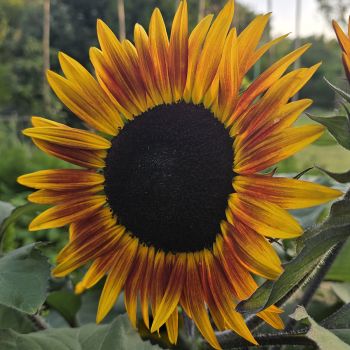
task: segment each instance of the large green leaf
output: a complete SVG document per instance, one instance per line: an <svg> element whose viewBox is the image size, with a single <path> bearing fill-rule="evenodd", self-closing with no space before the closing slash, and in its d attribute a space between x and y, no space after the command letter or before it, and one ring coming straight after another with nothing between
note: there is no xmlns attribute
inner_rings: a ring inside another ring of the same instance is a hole
<svg viewBox="0 0 350 350"><path fill-rule="evenodd" d="M332 283L331 286L333 291L338 297L340 299L344 302L346 303L350 303L350 283Z"/></svg>
<svg viewBox="0 0 350 350"><path fill-rule="evenodd" d="M27 315L11 308L1 305L0 306L0 329L6 329L10 328L20 333L29 333L35 331L36 329L34 325L30 320Z"/></svg>
<svg viewBox="0 0 350 350"><path fill-rule="evenodd" d="M333 314L321 322L322 326L328 329L350 329L350 303L344 305L338 310Z"/></svg>
<svg viewBox="0 0 350 350"><path fill-rule="evenodd" d="M349 260L350 252L350 240L348 240L343 247L332 266L330 270L326 275L326 279L336 281L345 281L350 282L350 258Z"/></svg>
<svg viewBox="0 0 350 350"><path fill-rule="evenodd" d="M307 319L310 324L310 327L306 334L307 337L315 342L320 350L350 350L350 346L347 344L336 335L335 332L328 330L319 325L307 314L306 310L302 307L298 307L293 315L289 316L298 321L302 320ZM350 335L350 330L346 330Z"/></svg>
<svg viewBox="0 0 350 350"><path fill-rule="evenodd" d="M14 209L14 206L11 204L6 202L0 201L0 226L4 220L8 217L9 217L11 213Z"/></svg>
<svg viewBox="0 0 350 350"><path fill-rule="evenodd" d="M139 335L131 326L127 316L118 316L111 324L105 325L99 325L91 324L78 328L46 329L48 330L27 334L20 334L12 330L0 330L0 349L13 350L36 350L40 349L61 350L134 350L160 350L159 346L153 346L150 342L142 340Z"/></svg>
<svg viewBox="0 0 350 350"><path fill-rule="evenodd" d="M275 281L267 281L258 288L252 296L238 305L237 310L243 313L255 313L271 305L276 303L288 295L288 293L305 281L310 274L317 268L327 252L335 246L336 244L345 240L350 236L350 201L347 195L344 199L333 204L331 210L330 215L324 223L314 228L301 245L300 253L290 262L285 265L283 274Z"/></svg>
<svg viewBox="0 0 350 350"><path fill-rule="evenodd" d="M50 307L54 309L61 314L61 315L70 325L74 326L76 321L76 315L81 305L81 300L79 296L71 292L66 290L57 291L50 293L46 300L46 302Z"/></svg>
<svg viewBox="0 0 350 350"><path fill-rule="evenodd" d="M7 210L8 215L6 215L1 221L1 213L0 216L0 238L2 237L10 225L14 223L19 218L23 216L24 214L33 213L45 207L42 205L35 204L31 203L27 204L19 207L15 209L14 209L13 205L11 211ZM2 209L0 205L0 214ZM5 202L0 202L0 203L4 203Z"/></svg>
<svg viewBox="0 0 350 350"><path fill-rule="evenodd" d="M26 313L33 314L40 308L46 299L50 270L50 266L47 260L38 249L36 244L31 244L15 250L0 258L0 304L13 308Z"/></svg>
<svg viewBox="0 0 350 350"><path fill-rule="evenodd" d="M348 171L344 173L336 173L328 171L322 168L318 167L318 169L319 169L326 174L335 180L340 183L349 183L350 181L350 171Z"/></svg>
<svg viewBox="0 0 350 350"><path fill-rule="evenodd" d="M338 142L342 146L350 151L350 126L348 118L344 116L324 117L320 117L314 116L307 114L311 119L325 126Z"/></svg>

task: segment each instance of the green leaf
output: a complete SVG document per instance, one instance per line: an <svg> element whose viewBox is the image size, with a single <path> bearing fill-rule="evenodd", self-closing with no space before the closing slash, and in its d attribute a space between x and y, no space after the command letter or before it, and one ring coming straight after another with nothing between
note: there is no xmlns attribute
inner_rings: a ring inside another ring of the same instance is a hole
<svg viewBox="0 0 350 350"><path fill-rule="evenodd" d="M324 79L325 81L331 88L332 89L338 94L342 97L348 102L350 102L350 95L348 94L344 91L333 84L325 78Z"/></svg>
<svg viewBox="0 0 350 350"><path fill-rule="evenodd" d="M27 204L19 207L13 210L4 218L6 220L1 220L1 216L0 219L0 240L10 225L14 223L19 218L26 214L31 213L38 211L45 206L41 205L29 203ZM4 203L5 202L0 202L0 203ZM1 211L1 206L0 209Z"/></svg>
<svg viewBox="0 0 350 350"><path fill-rule="evenodd" d="M46 298L48 283L50 272L50 266L47 260L37 248L38 244L31 244L15 250L0 258L0 304L7 306L26 313L33 314L42 306Z"/></svg>
<svg viewBox="0 0 350 350"><path fill-rule="evenodd" d="M0 306L0 329L6 329L10 328L20 333L29 333L35 331L36 329L33 323L29 319L26 314L20 312L11 308L1 305Z"/></svg>
<svg viewBox="0 0 350 350"><path fill-rule="evenodd" d="M309 118L325 126L338 142L342 146L350 151L350 127L348 118L343 116L325 117L319 117L313 116L307 113Z"/></svg>
<svg viewBox="0 0 350 350"><path fill-rule="evenodd" d="M343 247L340 252L335 261L331 267L329 272L327 273L326 278L327 280L340 281L345 281L350 282L350 261L349 257L350 253L350 240L348 240Z"/></svg>
<svg viewBox="0 0 350 350"><path fill-rule="evenodd" d="M94 323L96 320L96 316L100 297L101 293L101 288L98 288L99 286L92 289L86 291L82 296L82 304L80 309L77 315L78 322L83 325L89 323ZM126 312L125 308L124 299L124 295L122 292L118 299L113 308L110 312L102 322L103 323L109 323L117 316Z"/></svg>
<svg viewBox="0 0 350 350"><path fill-rule="evenodd" d="M328 329L349 329L350 327L350 303L344 305L338 310L333 314L321 322L322 326Z"/></svg>
<svg viewBox="0 0 350 350"><path fill-rule="evenodd" d="M334 292L342 301L346 303L350 303L350 283L332 283L331 286Z"/></svg>
<svg viewBox="0 0 350 350"><path fill-rule="evenodd" d="M10 216L11 212L14 210L14 206L11 204L7 202L0 201L0 226L6 218Z"/></svg>
<svg viewBox="0 0 350 350"><path fill-rule="evenodd" d="M314 228L307 238L303 241L300 253L290 262L284 265L284 271L280 277L275 281L267 281L260 286L250 298L238 304L237 311L244 313L255 313L260 311L271 305L276 303L288 295L294 289L302 284L314 270L322 261L326 253L330 251L336 244L347 239L350 235L350 201L348 197L350 193L342 200L337 202L332 205L330 215L324 223Z"/></svg>
<svg viewBox="0 0 350 350"><path fill-rule="evenodd" d="M316 167L320 170L329 176L333 179L340 183L346 183L350 182L350 170L344 173L334 173L326 170L319 167Z"/></svg>
<svg viewBox="0 0 350 350"><path fill-rule="evenodd" d="M80 297L66 290L57 291L50 293L45 302L52 308L59 312L63 317L71 326L75 326L76 315L81 305L81 301Z"/></svg>
<svg viewBox="0 0 350 350"><path fill-rule="evenodd" d="M44 331L22 335L12 330L0 330L0 349L13 350L36 350L40 349L61 350L110 350L114 349L119 350L160 350L159 346L153 346L150 342L142 340L139 335L131 326L127 316L118 316L111 324L105 325L99 325L91 324L78 328L48 329Z"/></svg>
<svg viewBox="0 0 350 350"><path fill-rule="evenodd" d="M308 315L306 311L303 307L299 306L296 310L293 315L290 315L290 317L298 321L306 319L310 322L310 327L306 334L307 337L315 342L320 350L350 350L350 346L337 337L334 333L326 329L319 325ZM350 330L347 331L350 333Z"/></svg>

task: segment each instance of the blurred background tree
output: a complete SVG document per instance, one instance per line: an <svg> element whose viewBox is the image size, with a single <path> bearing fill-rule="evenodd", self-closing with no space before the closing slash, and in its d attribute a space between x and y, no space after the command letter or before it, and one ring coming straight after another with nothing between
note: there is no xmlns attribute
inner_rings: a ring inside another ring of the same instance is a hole
<svg viewBox="0 0 350 350"><path fill-rule="evenodd" d="M349 13L350 7L350 0L317 0L319 7L327 21L331 26L331 21L334 19L341 23L343 25L347 24L348 20Z"/></svg>

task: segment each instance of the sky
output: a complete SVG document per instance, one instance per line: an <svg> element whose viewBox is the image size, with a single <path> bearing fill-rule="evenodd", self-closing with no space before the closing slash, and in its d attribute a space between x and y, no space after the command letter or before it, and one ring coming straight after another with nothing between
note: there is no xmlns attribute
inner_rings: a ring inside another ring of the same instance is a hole
<svg viewBox="0 0 350 350"><path fill-rule="evenodd" d="M334 36L331 26L326 21L318 9L317 0L301 0L302 13L301 20L301 36L316 35L324 35L329 38L333 38ZM272 4L272 32L274 36L291 32L290 36L295 36L295 24L296 0L271 0ZM258 13L264 13L268 12L267 4L268 0L240 0L241 3L246 5Z"/></svg>

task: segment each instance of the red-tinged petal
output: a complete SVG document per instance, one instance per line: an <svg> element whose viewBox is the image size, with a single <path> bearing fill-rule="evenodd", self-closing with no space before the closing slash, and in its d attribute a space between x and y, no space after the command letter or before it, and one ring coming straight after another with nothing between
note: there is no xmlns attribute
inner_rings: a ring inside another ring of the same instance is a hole
<svg viewBox="0 0 350 350"><path fill-rule="evenodd" d="M79 190L99 185L104 183L104 176L93 171L73 169L55 169L53 170L45 170L39 171L29 174L23 175L18 178L19 183L25 186L37 189L44 189L60 191L75 190Z"/></svg>
<svg viewBox="0 0 350 350"><path fill-rule="evenodd" d="M149 29L150 50L156 70L157 81L158 83L158 88L161 94L162 98L165 103L169 103L173 102L168 69L169 64L168 61L169 41L164 21L160 11L157 7L153 12L150 22Z"/></svg>
<svg viewBox="0 0 350 350"><path fill-rule="evenodd" d="M213 16L214 15L208 15L200 21L191 33L189 38L188 59L188 64L187 79L184 94L184 99L188 104L191 100L193 86L195 78L195 74L197 66L201 52L202 46L208 32Z"/></svg>
<svg viewBox="0 0 350 350"><path fill-rule="evenodd" d="M97 169L105 167L105 159L107 154L106 150L83 150L71 147L67 145L67 147L58 145L47 141L40 140L33 138L33 143L40 149L46 153L73 164L89 169Z"/></svg>
<svg viewBox="0 0 350 350"><path fill-rule="evenodd" d="M23 131L24 135L31 137L37 140L41 140L55 144L60 146L88 150L105 150L111 148L111 143L106 139L102 137L92 133L83 130L71 128L51 127L35 127L33 128L28 128Z"/></svg>
<svg viewBox="0 0 350 350"><path fill-rule="evenodd" d="M122 289L123 288L129 272L131 270L137 251L139 243L136 239L130 237L130 242L118 253L116 255L114 259L114 265L109 273L102 292L99 303L97 313L96 322L99 323L104 319L115 303Z"/></svg>
<svg viewBox="0 0 350 350"><path fill-rule="evenodd" d="M182 292L183 284L185 276L186 268L186 254L177 254L175 257L175 263L172 269L170 277L168 282L166 288L165 292L160 304L157 309L152 325L151 332L153 332L161 327L168 319L177 307Z"/></svg>
<svg viewBox="0 0 350 350"><path fill-rule="evenodd" d="M229 0L225 6L218 15L210 29L205 40L204 44L197 66L192 94L192 100L195 104L199 104L203 99L214 78L220 63L227 35L233 18L234 8L234 0Z"/></svg>
<svg viewBox="0 0 350 350"><path fill-rule="evenodd" d="M234 172L241 174L252 174L267 168L293 155L310 144L318 139L324 133L324 127L317 125L307 125L305 126L288 128L270 137L254 147L247 149L242 148L236 151L234 165Z"/></svg>
<svg viewBox="0 0 350 350"><path fill-rule="evenodd" d="M298 222L285 210L278 206L278 205L256 199L240 194L233 194L229 201L229 207L232 212L235 221L240 221L261 235L274 238L292 238L300 236L303 231Z"/></svg>
<svg viewBox="0 0 350 350"><path fill-rule="evenodd" d="M182 0L175 15L172 25L169 48L169 77L174 101L178 101L182 98L186 82L188 62L188 21L187 2L186 0Z"/></svg>
<svg viewBox="0 0 350 350"><path fill-rule="evenodd" d="M91 215L104 205L106 202L106 197L101 195L96 195L89 198L79 198L63 204L59 204L45 211L37 216L31 223L28 230L34 231L44 229L60 227L85 218Z"/></svg>
<svg viewBox="0 0 350 350"><path fill-rule="evenodd" d="M252 175L248 176L237 176L234 180L234 187L237 193L243 194L248 196L257 198L276 204L285 209L296 209L305 208L322 204L337 198L342 195L341 191L317 184L309 182L293 179L277 177L272 177L261 175Z"/></svg>

